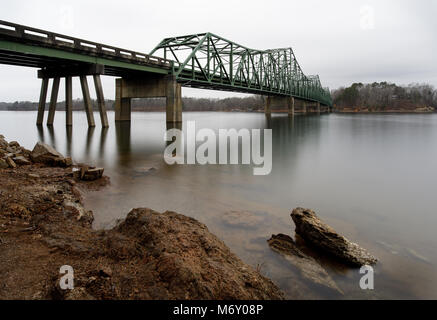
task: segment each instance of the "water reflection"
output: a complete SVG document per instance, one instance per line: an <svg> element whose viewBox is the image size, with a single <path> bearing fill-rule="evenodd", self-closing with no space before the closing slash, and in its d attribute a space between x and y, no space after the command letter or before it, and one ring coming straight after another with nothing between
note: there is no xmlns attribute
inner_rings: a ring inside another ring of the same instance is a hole
<svg viewBox="0 0 437 320"><path fill-rule="evenodd" d="M133 113L131 122L114 123L114 113L109 113L111 127L104 129L98 127L88 130L85 113L74 113L74 127L65 128L62 112L52 128L34 125L36 115L31 112L2 112L0 119L1 133L9 140L17 140L30 150L38 139L52 145L62 153L72 156L75 161L104 167L111 180L111 185L101 192L86 194L86 206L95 213L95 227L110 227L116 219L123 217L133 208L147 206L159 211L172 210L194 217L204 223L246 262L254 266L262 264L264 273L272 278L293 298L300 291L302 297L331 298L303 282L278 255L270 250L265 241L273 234L282 233L293 235L294 229L289 215L291 209L299 206L311 208L338 231L367 248L381 260L376 269L375 291L366 294L358 287L359 275L358 270L342 269L327 260L323 262L333 278L346 294L344 298L437 298L437 277L435 267L437 263L437 238L435 234L437 198L435 192L437 147L437 115L364 115L294 116L271 114L206 112L202 113L184 113L184 123L166 125L164 113ZM163 162L164 134L167 129L176 128L186 130L186 123L195 119L197 131L202 128L222 129L239 128L258 129L271 128L273 132L273 170L269 176L253 176L251 166L190 165L168 166ZM242 226L229 227L224 220L224 214L233 210L250 212L263 221L249 228Z"/></svg>

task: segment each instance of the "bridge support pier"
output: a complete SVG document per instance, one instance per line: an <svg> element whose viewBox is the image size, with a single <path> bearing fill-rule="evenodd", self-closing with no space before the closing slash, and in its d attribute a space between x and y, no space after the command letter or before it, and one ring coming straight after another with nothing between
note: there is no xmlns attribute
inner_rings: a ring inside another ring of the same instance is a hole
<svg viewBox="0 0 437 320"><path fill-rule="evenodd" d="M294 116L295 110L295 101L294 97L291 97L288 102L289 103L288 108L288 113L290 116Z"/></svg>
<svg viewBox="0 0 437 320"><path fill-rule="evenodd" d="M182 122L182 104L181 85L177 83L175 77L171 76L152 76L145 78L122 78L116 79L116 91L115 114L115 121L131 121L131 98L143 98L166 97L166 122L175 123Z"/></svg>
<svg viewBox="0 0 437 320"><path fill-rule="evenodd" d="M265 97L265 114L271 114L271 102L272 98L270 96L266 96L268 97Z"/></svg>
<svg viewBox="0 0 437 320"><path fill-rule="evenodd" d="M102 127L105 128L109 127L106 109L104 99L103 89L101 81L100 75L93 75L93 77L96 93L100 116Z"/></svg>
<svg viewBox="0 0 437 320"><path fill-rule="evenodd" d="M73 99L72 98L72 77L69 76L65 78L65 98L66 118L66 126L72 126L73 119L72 116Z"/></svg>
<svg viewBox="0 0 437 320"><path fill-rule="evenodd" d="M74 67L44 68L38 71L38 78L42 79L41 91L38 109L37 121L37 125L42 125L44 116L49 80L53 79L52 89L49 108L49 112L47 122L49 126L53 125L55 115L58 96L60 79L65 77L65 99L66 121L66 126L72 126L73 122L73 111L72 82L73 77L79 77L82 91L85 110L87 116L88 124L91 128L95 126L92 103L87 79L87 75L93 75L95 86L102 127L108 127L108 122L103 92L100 75L105 73L103 66L95 64L90 65Z"/></svg>
<svg viewBox="0 0 437 320"><path fill-rule="evenodd" d="M52 126L54 121L54 118L56 110L57 101L59 89L60 79L59 77L55 77L53 81L49 108L49 112L47 121L47 125Z"/></svg>
<svg viewBox="0 0 437 320"><path fill-rule="evenodd" d="M295 109L295 101L294 97L282 96L266 96L265 99L265 114L271 114L272 112L272 106L275 107L278 112L286 112L290 115L294 115Z"/></svg>
<svg viewBox="0 0 437 320"><path fill-rule="evenodd" d="M42 80L40 96L38 109L37 120L36 124L39 126L43 124L45 108L47 96L49 82L49 78L43 78Z"/></svg>
<svg viewBox="0 0 437 320"><path fill-rule="evenodd" d="M82 89L84 105L88 123L89 128L90 127L95 127L95 123L94 119L92 103L90 96L89 88L88 83L86 76L80 76L81 89Z"/></svg>

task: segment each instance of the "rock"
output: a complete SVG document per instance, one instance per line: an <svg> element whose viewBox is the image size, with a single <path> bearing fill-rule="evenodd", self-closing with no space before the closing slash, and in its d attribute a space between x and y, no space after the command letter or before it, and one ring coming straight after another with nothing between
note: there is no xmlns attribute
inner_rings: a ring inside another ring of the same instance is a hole
<svg viewBox="0 0 437 320"><path fill-rule="evenodd" d="M6 160L6 161L10 168L16 168L17 166L14 161L13 161L11 157L7 157Z"/></svg>
<svg viewBox="0 0 437 320"><path fill-rule="evenodd" d="M81 172L81 179L87 181L93 181L101 178L103 174L104 170L104 168L96 168L92 169L86 169Z"/></svg>
<svg viewBox="0 0 437 320"><path fill-rule="evenodd" d="M343 294L342 290L337 285L327 272L317 261L300 250L292 238L283 234L276 235L272 235L271 239L267 241L272 250L280 254L295 267L300 270L302 276L316 285L329 289L339 294Z"/></svg>
<svg viewBox="0 0 437 320"><path fill-rule="evenodd" d="M7 162L5 161L7 160L1 159L0 160L0 168L3 169L9 168L9 166Z"/></svg>
<svg viewBox="0 0 437 320"><path fill-rule="evenodd" d="M133 170L133 177L135 178L145 176L146 176L157 171L157 169L153 167L138 167Z"/></svg>
<svg viewBox="0 0 437 320"><path fill-rule="evenodd" d="M274 299L283 299L283 295L275 284L263 276L252 267L242 262L237 256L233 254L225 244L209 231L205 225L192 218L172 212L159 213L149 209L141 208L132 210L123 221L116 226L113 231L121 234L137 243L136 247L147 255L147 263L142 269L142 273L154 279L153 284L147 288L149 295L163 299L237 299L241 300Z"/></svg>
<svg viewBox="0 0 437 320"><path fill-rule="evenodd" d="M252 228L256 228L260 226L264 220L265 215L259 214L253 212L243 211L237 211L233 210L227 212L223 214L222 219L225 224L229 226L237 227Z"/></svg>
<svg viewBox="0 0 437 320"><path fill-rule="evenodd" d="M0 140L0 148L6 150L7 147L9 147L9 145L3 138L1 139Z"/></svg>
<svg viewBox="0 0 437 320"><path fill-rule="evenodd" d="M40 163L44 163L50 165L62 165L64 160L64 156L55 150L55 149L48 145L44 143L40 142L38 142L35 146L31 154L31 159L35 162Z"/></svg>
<svg viewBox="0 0 437 320"><path fill-rule="evenodd" d="M63 166L65 167L69 167L73 165L73 162L71 157L67 157L63 159Z"/></svg>
<svg viewBox="0 0 437 320"><path fill-rule="evenodd" d="M36 179L40 178L41 177L37 174L33 174L32 173L28 174L28 177Z"/></svg>
<svg viewBox="0 0 437 320"><path fill-rule="evenodd" d="M32 163L24 157L22 156L16 156L18 157L14 157L13 160L16 164L21 165L29 165Z"/></svg>
<svg viewBox="0 0 437 320"><path fill-rule="evenodd" d="M364 265L374 265L378 260L366 250L357 244L352 242L340 235L333 229L329 226L321 221L315 213L311 209L295 208L292 213L291 216L296 226L295 230L298 235L305 240L306 243L315 247L337 258L346 264L356 267Z"/></svg>
<svg viewBox="0 0 437 320"><path fill-rule="evenodd" d="M11 141L10 143L9 141L9 146L12 148L19 148L20 146L18 142L16 141Z"/></svg>

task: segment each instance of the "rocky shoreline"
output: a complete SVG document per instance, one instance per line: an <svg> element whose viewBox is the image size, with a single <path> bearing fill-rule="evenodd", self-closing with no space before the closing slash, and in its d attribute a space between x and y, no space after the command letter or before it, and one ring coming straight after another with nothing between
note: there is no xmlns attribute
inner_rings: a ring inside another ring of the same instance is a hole
<svg viewBox="0 0 437 320"><path fill-rule="evenodd" d="M251 299L283 299L283 294L275 284L250 266L244 263L219 239L208 231L207 227L196 220L174 212L159 213L147 208L134 209L111 230L92 230L93 213L83 208L82 193L102 188L109 183L109 178L103 175L103 169L74 164L70 158L65 158L51 147L38 143L32 151L24 149L16 142L8 142L0 135L0 274L0 299ZM63 264L74 268L74 290L61 290L60 285L60 268Z"/></svg>

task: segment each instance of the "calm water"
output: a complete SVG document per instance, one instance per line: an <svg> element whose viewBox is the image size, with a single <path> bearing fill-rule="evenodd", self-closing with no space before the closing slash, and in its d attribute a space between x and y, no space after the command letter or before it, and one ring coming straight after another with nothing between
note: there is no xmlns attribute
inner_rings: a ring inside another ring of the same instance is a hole
<svg viewBox="0 0 437 320"><path fill-rule="evenodd" d="M294 236L294 226L289 215L292 208L300 206L314 209L322 219L349 238L367 248L381 260L375 268L375 290L364 292L359 287L360 272L354 269L346 269L326 263L325 267L346 295L342 298L432 298L437 299L437 165L437 115L344 115L298 116L291 120L287 115L277 115L267 118L262 114L236 113L184 113L184 121L195 120L197 128L273 128L273 168L270 176L253 176L251 166L202 166L198 165L166 166L162 157L164 147L165 117L164 113L132 113L132 124L114 125L113 113L109 114L111 127L107 130L87 128L85 113L74 113L74 128L66 130L64 112L57 112L53 130L46 127L39 129L35 126L36 112L0 112L0 132L9 140L17 140L29 149L40 139L78 161L105 167L105 173L111 177L111 185L103 191L87 195L86 206L94 211L96 228L109 227L135 207L149 207L159 211L172 210L194 217L204 223L247 263L260 267L262 272L281 286L289 298L335 298L339 297L313 287L301 278L287 262L269 249L266 241L272 234L283 233ZM249 212L255 215L256 223L239 226L229 226L223 219L224 214L232 210ZM147 167L157 168L155 172L147 173Z"/></svg>

